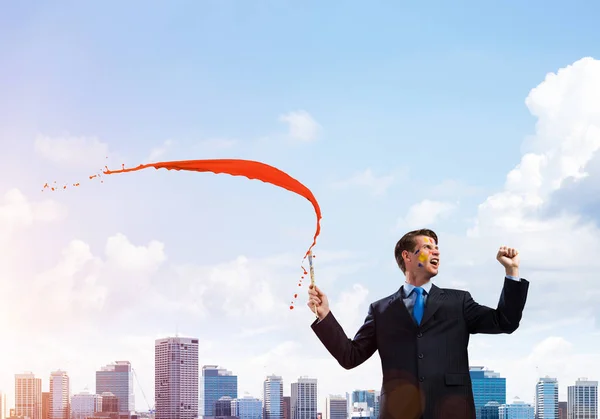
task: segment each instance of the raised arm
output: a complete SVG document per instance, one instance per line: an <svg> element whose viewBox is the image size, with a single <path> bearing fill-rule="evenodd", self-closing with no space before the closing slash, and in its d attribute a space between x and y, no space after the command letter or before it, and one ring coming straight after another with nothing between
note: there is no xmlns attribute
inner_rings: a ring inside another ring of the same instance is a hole
<svg viewBox="0 0 600 419"><path fill-rule="evenodd" d="M526 303L529 285L528 281L519 277L519 268L520 260L518 250L501 246L496 257L505 268L506 273L503 289L496 309L481 305L475 302L469 293L465 293L463 304L464 317L471 334L483 333L488 334L513 333L519 326Z"/></svg>

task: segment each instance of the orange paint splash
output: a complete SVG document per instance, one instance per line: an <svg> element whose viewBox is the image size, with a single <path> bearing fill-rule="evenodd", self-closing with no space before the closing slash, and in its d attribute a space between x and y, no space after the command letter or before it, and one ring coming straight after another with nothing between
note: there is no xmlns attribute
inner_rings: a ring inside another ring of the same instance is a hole
<svg viewBox="0 0 600 419"><path fill-rule="evenodd" d="M284 172L272 166L256 161L237 159L210 159L206 160L193 160L162 162L148 164L144 164L131 168L125 168L124 164L120 170L110 170L105 166L104 174L108 175L132 172L150 168L182 171L211 172L215 174L228 174L234 176L243 176L249 179L259 180L282 188L295 193L307 199L313 206L316 216L316 229L314 234L312 243L304 255L303 262L316 244L316 240L320 233L320 221L322 217L320 207L312 192L304 185ZM306 269L302 265L303 275L308 275ZM302 287L302 279L298 285ZM92 175L91 179L98 175ZM293 309L293 305L289 309ZM297 294L293 297L296 298Z"/></svg>

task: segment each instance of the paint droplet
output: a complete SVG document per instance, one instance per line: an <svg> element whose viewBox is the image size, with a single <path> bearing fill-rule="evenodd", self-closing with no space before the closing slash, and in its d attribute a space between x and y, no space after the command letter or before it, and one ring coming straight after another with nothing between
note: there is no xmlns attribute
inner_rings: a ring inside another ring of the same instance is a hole
<svg viewBox="0 0 600 419"><path fill-rule="evenodd" d="M290 307L290 310L293 310L294 308L294 307L292 304Z"/></svg>
<svg viewBox="0 0 600 419"><path fill-rule="evenodd" d="M294 298L297 298L298 294L294 294Z"/></svg>

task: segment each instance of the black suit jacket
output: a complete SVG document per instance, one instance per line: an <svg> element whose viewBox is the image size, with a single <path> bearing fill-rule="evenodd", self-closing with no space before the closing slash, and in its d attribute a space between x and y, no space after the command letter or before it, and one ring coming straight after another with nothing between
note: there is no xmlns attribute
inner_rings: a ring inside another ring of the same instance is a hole
<svg viewBox="0 0 600 419"><path fill-rule="evenodd" d="M316 320L311 326L319 339L343 368L351 369L363 363L379 350L383 375L380 402L380 419L475 419L475 408L469 371L468 346L470 334L482 333L489 334L512 333L518 328L525 305L530 282L522 278L520 282L505 278L503 289L496 309L480 305L473 300L469 292L451 289L443 289L433 285L427 299L424 315L420 327L416 323L403 303L401 289L394 294L371 304L365 321L353 339L349 339L331 312L320 323Z"/></svg>

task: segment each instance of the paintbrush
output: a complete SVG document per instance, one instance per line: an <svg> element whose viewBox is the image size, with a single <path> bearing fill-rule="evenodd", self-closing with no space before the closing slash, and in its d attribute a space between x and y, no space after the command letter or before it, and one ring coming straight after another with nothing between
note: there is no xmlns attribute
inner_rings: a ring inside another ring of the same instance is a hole
<svg viewBox="0 0 600 419"><path fill-rule="evenodd" d="M315 284L314 271L313 262L312 249L308 254L309 268L311 283L312 288L315 289ZM317 311L317 307L315 304L314 308L314 312L317 317L318 317Z"/></svg>

